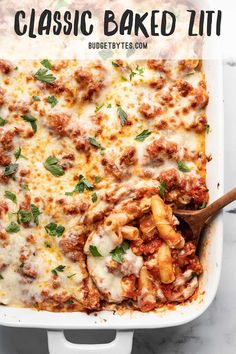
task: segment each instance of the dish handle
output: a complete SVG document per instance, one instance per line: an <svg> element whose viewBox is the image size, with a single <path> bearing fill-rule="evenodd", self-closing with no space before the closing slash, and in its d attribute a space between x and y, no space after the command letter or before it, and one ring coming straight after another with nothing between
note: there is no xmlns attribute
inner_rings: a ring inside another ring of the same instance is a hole
<svg viewBox="0 0 236 354"><path fill-rule="evenodd" d="M55 331L47 330L48 340L49 354L94 354L92 353L101 354L130 354L132 350L133 336L134 331L116 331L116 337L112 342L103 344L75 344L70 342L66 339L63 331Z"/></svg>

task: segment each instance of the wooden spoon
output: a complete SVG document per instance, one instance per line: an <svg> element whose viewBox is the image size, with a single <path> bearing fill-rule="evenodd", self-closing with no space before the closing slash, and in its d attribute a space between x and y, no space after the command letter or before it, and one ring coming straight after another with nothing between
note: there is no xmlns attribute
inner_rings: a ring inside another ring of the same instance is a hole
<svg viewBox="0 0 236 354"><path fill-rule="evenodd" d="M173 210L174 215L182 220L187 223L191 230L193 235L193 240L196 245L198 245L200 238L201 232L203 228L214 215L221 209L232 202L236 200L236 187L230 191L214 202L205 208L201 210L194 211L190 210L178 210L180 209Z"/></svg>

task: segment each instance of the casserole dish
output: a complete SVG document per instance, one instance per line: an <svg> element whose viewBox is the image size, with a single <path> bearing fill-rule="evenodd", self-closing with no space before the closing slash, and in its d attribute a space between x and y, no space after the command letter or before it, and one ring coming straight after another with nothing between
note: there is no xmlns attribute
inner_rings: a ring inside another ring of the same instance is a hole
<svg viewBox="0 0 236 354"><path fill-rule="evenodd" d="M51 353L72 353L79 352L84 353L96 351L100 353L105 353L112 350L117 354L122 346L122 353L130 353L132 346L132 338L133 334L132 330L136 328L160 328L180 325L188 322L200 316L207 308L213 300L217 289L220 275L222 248L222 219L219 215L206 231L206 236L202 250L201 259L203 266L204 272L200 280L200 285L198 298L194 301L178 306L173 310L165 310L161 309L155 312L146 313L136 312L121 314L115 314L112 312L100 312L99 314L71 313L52 313L44 311L37 312L37 311L30 309L13 308L0 306L0 324L5 326L20 327L43 328L48 329L49 349ZM207 109L208 121L212 128L207 140L206 152L212 155L212 161L208 164L207 175L207 184L210 190L210 202L216 199L222 194L223 178L223 121L222 70L220 61L205 61L202 66L206 76L210 98L210 102ZM116 339L112 343L100 345L73 345L65 340L62 329L114 329L118 330Z"/></svg>

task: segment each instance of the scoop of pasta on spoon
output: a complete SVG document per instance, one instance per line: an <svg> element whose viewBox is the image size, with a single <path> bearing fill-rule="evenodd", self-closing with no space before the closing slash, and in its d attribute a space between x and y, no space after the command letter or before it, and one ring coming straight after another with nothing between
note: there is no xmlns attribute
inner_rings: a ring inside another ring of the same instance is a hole
<svg viewBox="0 0 236 354"><path fill-rule="evenodd" d="M236 187L215 201L205 208L201 210L193 211L195 210L186 210L174 209L173 212L176 217L181 219L188 225L192 232L193 240L197 246L200 240L201 232L205 225L208 224L212 217L213 217L223 208L232 202L236 200Z"/></svg>

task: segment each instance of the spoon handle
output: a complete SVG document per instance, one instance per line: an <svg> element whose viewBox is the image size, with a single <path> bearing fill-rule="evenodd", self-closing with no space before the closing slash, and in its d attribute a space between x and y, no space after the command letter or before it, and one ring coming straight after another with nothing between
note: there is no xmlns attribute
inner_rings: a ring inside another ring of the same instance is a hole
<svg viewBox="0 0 236 354"><path fill-rule="evenodd" d="M232 202L236 200L236 188L233 188L232 190L225 194L214 202L204 209L202 210L201 214L204 220L206 220L210 217L215 215L218 211Z"/></svg>

